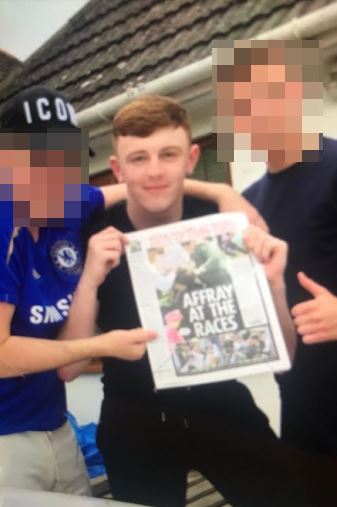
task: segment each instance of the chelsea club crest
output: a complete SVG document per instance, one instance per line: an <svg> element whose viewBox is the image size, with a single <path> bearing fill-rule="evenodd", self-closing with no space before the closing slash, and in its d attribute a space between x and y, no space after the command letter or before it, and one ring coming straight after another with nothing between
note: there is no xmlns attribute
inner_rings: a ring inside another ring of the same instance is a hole
<svg viewBox="0 0 337 507"><path fill-rule="evenodd" d="M68 274L77 274L81 272L82 265L81 260L80 254L76 246L72 243L68 241L64 240L60 240L55 243L52 247L50 252L51 258L54 264L59 270Z"/></svg>

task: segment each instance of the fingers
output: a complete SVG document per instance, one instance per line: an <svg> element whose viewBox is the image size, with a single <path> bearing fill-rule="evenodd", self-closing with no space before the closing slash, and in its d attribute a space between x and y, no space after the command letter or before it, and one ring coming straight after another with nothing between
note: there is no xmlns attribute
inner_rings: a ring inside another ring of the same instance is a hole
<svg viewBox="0 0 337 507"><path fill-rule="evenodd" d="M107 228L92 236L89 240L87 253L84 267L81 278L81 283L95 289L102 283L111 269L119 265L121 256L124 251L124 247L127 242L126 236L116 229L112 227L107 227Z"/></svg>
<svg viewBox="0 0 337 507"><path fill-rule="evenodd" d="M261 240L260 251L257 252L257 256L260 255L261 260L263 263L267 263L271 258L275 250L276 245L275 242L274 238L270 236L267 236Z"/></svg>
<svg viewBox="0 0 337 507"><path fill-rule="evenodd" d="M149 341L153 340L157 337L157 333L152 330L145 330L141 328L135 328L137 329L125 330L114 330L102 335L97 336L96 338L99 342L101 347L101 356L108 357L113 357L125 360L138 360L146 353L146 346Z"/></svg>
<svg viewBox="0 0 337 507"><path fill-rule="evenodd" d="M136 360L141 359L144 355L146 351L146 346L148 342L153 340L157 337L157 333L152 330L147 330L140 328L130 330L122 331L117 331L113 332L120 335L116 337L120 342L120 348L118 353L120 358L128 360Z"/></svg>
<svg viewBox="0 0 337 507"><path fill-rule="evenodd" d="M111 268L116 266L120 263L120 259L123 252L122 247L119 241L120 240L115 240L111 239L108 244L102 245L101 257L102 255L102 260L106 262L107 266Z"/></svg>
<svg viewBox="0 0 337 507"><path fill-rule="evenodd" d="M318 314L314 311L307 314L304 314L299 316L294 319L294 322L297 327L299 326L303 326L312 324L316 324L321 322L321 319Z"/></svg>
<svg viewBox="0 0 337 507"><path fill-rule="evenodd" d="M274 237L267 233L263 231L259 228L254 226L249 226L244 233L243 239L246 247L257 257L260 262L264 263L268 263L272 257L276 254L284 258L284 264L285 264L287 252L287 245L284 241Z"/></svg>
<svg viewBox="0 0 337 507"><path fill-rule="evenodd" d="M128 335L128 338L131 342L140 344L142 343L146 343L153 340L157 337L157 333L155 331L151 330L146 330L142 328L138 328L130 330L124 332Z"/></svg>
<svg viewBox="0 0 337 507"><path fill-rule="evenodd" d="M322 331L322 320L320 317L316 300L311 300L295 305L291 310L291 315L293 316L295 325L298 333L303 336L309 334L314 334Z"/></svg>
<svg viewBox="0 0 337 507"><path fill-rule="evenodd" d="M123 244L127 244L128 240L127 236L117 229L111 226L108 226L108 227L104 229L98 233L92 236L93 237L101 237L101 238L114 236L115 237L119 239Z"/></svg>
<svg viewBox="0 0 337 507"><path fill-rule="evenodd" d="M302 339L305 344L314 344L329 341L334 341L336 338L333 333L325 331L318 331L318 332L302 335Z"/></svg>
<svg viewBox="0 0 337 507"><path fill-rule="evenodd" d="M283 279L287 258L287 252L288 250L287 243L280 239L274 237L255 226L249 226L244 233L244 241L246 248L250 250L256 257L258 261L262 263L269 283L272 288L284 288L284 277Z"/></svg>
<svg viewBox="0 0 337 507"><path fill-rule="evenodd" d="M301 272L300 271L297 275L298 279L299 282L302 287L314 297L316 297L320 295L328 293L327 289L326 289L307 276L305 273Z"/></svg>
<svg viewBox="0 0 337 507"><path fill-rule="evenodd" d="M311 300L294 306L291 312L294 318L294 322L298 332L302 337L304 343L313 343L333 340L337 340L337 298L324 288L324 293L317 296Z"/></svg>
<svg viewBox="0 0 337 507"><path fill-rule="evenodd" d="M99 233L92 236L89 241L88 246L88 256L95 256L95 260L100 260L106 264L110 269L117 266L120 262L120 258L124 251L124 247L127 242L126 236L116 229L112 227L108 227Z"/></svg>
<svg viewBox="0 0 337 507"><path fill-rule="evenodd" d="M94 235L89 239L88 246L88 250L98 250L102 248L109 250L115 249L120 251L122 253L124 252L124 248L128 241L127 237L119 231L113 227L109 227Z"/></svg>
<svg viewBox="0 0 337 507"><path fill-rule="evenodd" d="M302 316L312 313L316 308L316 304L315 300L311 300L309 301L303 302L296 305L291 309L291 313L292 315L295 319L296 321L296 318Z"/></svg>
<svg viewBox="0 0 337 507"><path fill-rule="evenodd" d="M324 324L320 321L316 321L318 322L314 322L303 324L302 324L296 327L298 332L302 337L306 335L319 333L325 331L324 326Z"/></svg>
<svg viewBox="0 0 337 507"><path fill-rule="evenodd" d="M114 242L120 244L124 250L124 247L128 242L126 235L122 233L118 230L110 226L96 234L91 237L88 243L89 246L100 244L101 245L108 245Z"/></svg>
<svg viewBox="0 0 337 507"><path fill-rule="evenodd" d="M119 264L122 251L120 244L112 242L106 245L99 243L91 247L90 251L88 251L88 258L87 263L91 260L96 263L102 263L106 268L105 276L111 269Z"/></svg>
<svg viewBox="0 0 337 507"><path fill-rule="evenodd" d="M324 318L320 310L319 301L315 299L304 303L299 304L291 310L292 315L296 314L294 321L297 331L302 337L303 342L308 344L332 340L336 338L336 327L330 324L328 318Z"/></svg>
<svg viewBox="0 0 337 507"><path fill-rule="evenodd" d="M257 227L250 225L244 232L243 237L245 245L248 249L252 251L256 255L257 253L259 258L266 257L267 252L266 248L263 249L266 243L272 240L276 239L267 233L263 231Z"/></svg>
<svg viewBox="0 0 337 507"><path fill-rule="evenodd" d="M134 345L132 352L129 358L129 360L138 360L142 358L145 354L146 350L146 344L138 344Z"/></svg>

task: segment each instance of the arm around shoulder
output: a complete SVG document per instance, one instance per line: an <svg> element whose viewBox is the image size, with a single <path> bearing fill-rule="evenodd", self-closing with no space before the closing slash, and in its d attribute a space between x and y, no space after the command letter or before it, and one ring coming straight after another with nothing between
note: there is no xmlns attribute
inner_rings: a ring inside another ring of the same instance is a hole
<svg viewBox="0 0 337 507"><path fill-rule="evenodd" d="M257 226L268 232L268 227L266 223L254 206L253 206L242 196L235 191L230 185L223 183L207 182L189 179L185 179L184 184L184 191L186 194L215 202L218 206L220 212L242 212L246 214L249 222L253 225Z"/></svg>
<svg viewBox="0 0 337 507"><path fill-rule="evenodd" d="M99 188L103 194L105 207L106 209L112 206L117 203L125 200L127 195L126 185L123 183L116 183Z"/></svg>

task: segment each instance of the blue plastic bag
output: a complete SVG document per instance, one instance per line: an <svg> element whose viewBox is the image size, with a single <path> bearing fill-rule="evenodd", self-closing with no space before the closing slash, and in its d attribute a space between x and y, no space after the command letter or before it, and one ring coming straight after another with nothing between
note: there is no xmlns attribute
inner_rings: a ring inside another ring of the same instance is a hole
<svg viewBox="0 0 337 507"><path fill-rule="evenodd" d="M96 445L96 436L97 424L91 423L80 426L74 416L68 411L66 415L71 426L76 436L78 444L84 457L90 479L106 474L102 456Z"/></svg>

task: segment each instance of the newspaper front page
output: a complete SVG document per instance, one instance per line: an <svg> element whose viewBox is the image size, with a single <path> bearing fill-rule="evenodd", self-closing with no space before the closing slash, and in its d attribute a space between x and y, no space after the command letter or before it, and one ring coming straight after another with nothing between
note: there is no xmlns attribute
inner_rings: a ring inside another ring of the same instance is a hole
<svg viewBox="0 0 337 507"><path fill-rule="evenodd" d="M220 213L139 231L128 234L129 242L126 253L138 310L143 327L157 330L159 337L148 345L149 358L156 388L160 389L221 381L257 373L286 370L290 368L290 362L264 270L252 254L246 251L242 243L242 232L248 225L245 215L241 213Z"/></svg>

